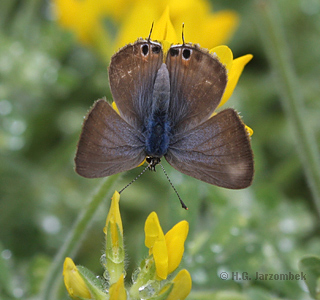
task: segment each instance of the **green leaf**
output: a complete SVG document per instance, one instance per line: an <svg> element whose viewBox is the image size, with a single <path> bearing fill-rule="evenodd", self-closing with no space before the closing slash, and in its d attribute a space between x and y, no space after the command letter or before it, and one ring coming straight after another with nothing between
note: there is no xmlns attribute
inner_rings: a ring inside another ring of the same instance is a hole
<svg viewBox="0 0 320 300"><path fill-rule="evenodd" d="M320 298L320 258L315 256L308 256L310 257L305 257L301 259L299 263L299 267L302 272L306 274L306 284L312 297L315 299L319 300Z"/></svg>
<svg viewBox="0 0 320 300"><path fill-rule="evenodd" d="M173 288L173 283L169 283L163 287L157 296L149 298L151 300L166 300L171 292Z"/></svg>
<svg viewBox="0 0 320 300"><path fill-rule="evenodd" d="M5 259L4 255L0 255L0 290L1 292L1 288L7 295L12 295L13 286L12 275L11 269L9 268L8 259ZM0 254L5 252L3 248L1 243L0 246Z"/></svg>
<svg viewBox="0 0 320 300"><path fill-rule="evenodd" d="M79 272L86 284L88 288L94 299L99 300L103 300L107 299L107 296L105 288L105 284L102 278L96 276L88 269L83 266L77 266Z"/></svg>

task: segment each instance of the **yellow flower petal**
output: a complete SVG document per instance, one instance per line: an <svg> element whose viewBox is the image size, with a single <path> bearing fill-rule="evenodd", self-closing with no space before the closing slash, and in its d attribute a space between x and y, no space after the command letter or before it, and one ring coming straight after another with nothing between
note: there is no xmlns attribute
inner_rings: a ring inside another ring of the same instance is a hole
<svg viewBox="0 0 320 300"><path fill-rule="evenodd" d="M111 105L114 110L120 115L119 109L118 108L115 102L113 101Z"/></svg>
<svg viewBox="0 0 320 300"><path fill-rule="evenodd" d="M227 86L221 101L218 107L219 107L226 103L227 101L231 96L242 72L245 65L251 60L253 56L251 54L247 54L234 60L233 61L231 69L228 74L228 81Z"/></svg>
<svg viewBox="0 0 320 300"><path fill-rule="evenodd" d="M161 1L153 0L146 1L140 0L119 0L115 1L95 0L53 0L55 10L58 22L61 26L70 30L76 35L77 39L84 44L93 46L102 56L108 58L118 49L129 43L133 42L140 37L144 38L148 37L152 23L162 22L163 16L168 14L170 8L171 22L165 22L166 26L164 28L167 32L165 41L170 44L171 43L181 42L181 33L182 23L186 24L184 32L186 42L198 43L203 47L209 49L213 47L226 42L234 31L238 23L238 16L235 12L229 11L221 11L213 14L208 0L165 0ZM117 28L116 37L112 39L115 30L108 27ZM178 39L174 32L173 27L178 33ZM165 44L164 50L169 47Z"/></svg>
<svg viewBox="0 0 320 300"><path fill-rule="evenodd" d="M185 41L199 44L203 47L209 49L220 44L226 43L234 31L237 26L239 17L235 12L229 11L221 11L216 13L212 13L209 1L201 0L187 0L183 1L179 0L169 0L161 2L169 4L171 19L174 27L179 34L183 22L185 25Z"/></svg>
<svg viewBox="0 0 320 300"><path fill-rule="evenodd" d="M174 285L172 290L167 299L165 300L184 300L189 294L191 290L192 286L192 282L191 277L188 271L184 269L183 268L176 276L173 280Z"/></svg>
<svg viewBox="0 0 320 300"><path fill-rule="evenodd" d="M209 52L215 56L217 56L219 60L226 68L228 73L231 70L233 62L233 54L230 48L226 46L222 45L220 46L218 46L210 50Z"/></svg>
<svg viewBox="0 0 320 300"><path fill-rule="evenodd" d="M249 126L245 125L245 127L247 131L249 136L251 137L253 135L253 131Z"/></svg>
<svg viewBox="0 0 320 300"><path fill-rule="evenodd" d="M163 236L156 240L152 249L152 253L154 258L156 269L157 276L161 278L162 279L166 279L168 275L168 252L166 242L163 234Z"/></svg>
<svg viewBox="0 0 320 300"><path fill-rule="evenodd" d="M168 254L166 242L165 237L161 228L157 214L153 211L148 217L145 223L145 244L149 249L149 254L152 254L155 262L156 270L157 275L162 279L166 279L168 274Z"/></svg>
<svg viewBox="0 0 320 300"><path fill-rule="evenodd" d="M110 18L114 19L116 22L120 22L124 20L125 19L127 15L128 9L130 9L136 0L124 0L110 1L102 0L102 10L105 14L107 16Z"/></svg>
<svg viewBox="0 0 320 300"><path fill-rule="evenodd" d="M111 286L109 290L110 300L126 300L127 298L126 291L124 285L124 275L122 274L117 282Z"/></svg>
<svg viewBox="0 0 320 300"><path fill-rule="evenodd" d="M130 9L130 14L127 14L127 18L123 22L117 37L115 50L118 49L129 43L135 42L139 37L144 38L148 38L151 28L153 22L158 19L160 15L157 10L153 6L152 1L136 1L134 6Z"/></svg>
<svg viewBox="0 0 320 300"><path fill-rule="evenodd" d="M169 48L171 43L176 43L179 43L180 41L177 37L177 35L173 26L170 19L169 12L169 8L167 5L167 7L158 21L155 22L154 27L152 31L151 37L153 40L157 40L161 42L167 41L171 42L169 43L165 43L163 44L164 50L166 53Z"/></svg>
<svg viewBox="0 0 320 300"><path fill-rule="evenodd" d="M208 1L198 0L187 0L183 1L179 0L172 0L167 2L170 8L172 22L174 27L179 34L182 29L182 24L184 24L184 32L185 42L198 43L200 44L201 40L200 36L202 30L206 30L203 25L203 21L210 15L210 6ZM208 36L207 39L211 39ZM181 39L179 42L181 43Z"/></svg>
<svg viewBox="0 0 320 300"><path fill-rule="evenodd" d="M177 224L169 231L166 233L165 238L167 247L168 255L168 274L172 273L179 265L181 261L184 251L184 244L188 234L189 226L188 222L186 221L182 221Z"/></svg>
<svg viewBox="0 0 320 300"><path fill-rule="evenodd" d="M64 282L68 292L70 296L74 299L91 299L91 294L85 282L79 273L77 268L71 258L67 257L64 262L63 269Z"/></svg>
<svg viewBox="0 0 320 300"><path fill-rule="evenodd" d="M159 237L161 235L163 235L163 232L161 227L159 221L157 214L155 212L151 212L153 213L150 213L146 220L145 225L145 229L144 227L145 233L145 244L149 249L153 247L155 242Z"/></svg>
<svg viewBox="0 0 320 300"><path fill-rule="evenodd" d="M226 43L230 39L238 25L239 21L239 15L232 11L227 10L225 11L220 11L210 15L205 18L198 35L199 43L202 47L210 49L215 46L220 45Z"/></svg>
<svg viewBox="0 0 320 300"><path fill-rule="evenodd" d="M220 44L227 42L237 26L239 17L234 11L221 11L217 13L212 13L209 2L205 0L188 0L184 1L178 0L169 0L159 1L152 0L148 1L136 1L130 8L130 12L126 14L126 18L123 21L116 44L118 49L126 44L134 42L139 37L147 38L153 22L164 25L162 28L154 28L155 32L152 36L152 39L164 40L170 43L182 43L181 36L175 32L181 33L183 23L185 25L184 33L185 37L185 42L199 43L203 47L209 49ZM170 10L171 21L167 22ZM166 38L162 39L163 35L167 30ZM165 50L168 50L166 45Z"/></svg>
<svg viewBox="0 0 320 300"><path fill-rule="evenodd" d="M70 30L72 30L80 41L85 44L90 44L98 37L102 39L105 33L101 21L101 0L85 0L81 1L75 0L54 0L55 7L55 11L59 22L62 26Z"/></svg>

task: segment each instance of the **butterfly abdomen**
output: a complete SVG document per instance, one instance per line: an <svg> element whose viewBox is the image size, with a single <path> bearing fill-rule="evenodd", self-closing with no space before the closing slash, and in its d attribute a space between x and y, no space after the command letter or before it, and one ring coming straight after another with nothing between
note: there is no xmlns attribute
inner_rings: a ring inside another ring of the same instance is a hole
<svg viewBox="0 0 320 300"><path fill-rule="evenodd" d="M170 125L166 117L163 113L155 113L149 120L147 126L145 144L145 150L147 156L157 157L161 157L166 154L169 146Z"/></svg>

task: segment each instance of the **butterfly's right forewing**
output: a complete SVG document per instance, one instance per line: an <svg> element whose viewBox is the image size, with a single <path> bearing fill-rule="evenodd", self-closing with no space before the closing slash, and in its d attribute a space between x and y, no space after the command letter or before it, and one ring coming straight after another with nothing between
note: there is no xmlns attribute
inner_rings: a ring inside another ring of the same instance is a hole
<svg viewBox="0 0 320 300"><path fill-rule="evenodd" d="M152 101L152 97L155 79L158 71L163 61L163 54L161 45L159 43L145 40L139 40L133 44L130 44L121 49L112 57L109 69L109 78L110 86L113 97L122 117L130 124L136 128L141 128L144 124L145 119L151 114Z"/></svg>

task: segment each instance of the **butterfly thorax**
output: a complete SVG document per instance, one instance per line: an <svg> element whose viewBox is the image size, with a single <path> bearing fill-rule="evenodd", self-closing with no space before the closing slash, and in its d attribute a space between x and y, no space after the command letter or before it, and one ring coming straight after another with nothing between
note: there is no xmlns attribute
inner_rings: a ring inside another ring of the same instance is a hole
<svg viewBox="0 0 320 300"><path fill-rule="evenodd" d="M168 120L168 113L170 98L170 83L168 70L165 64L162 64L158 71L156 76L153 90L152 99L151 113L145 125L145 147L146 155L154 157L160 157L167 153L169 145L170 128L170 124Z"/></svg>

